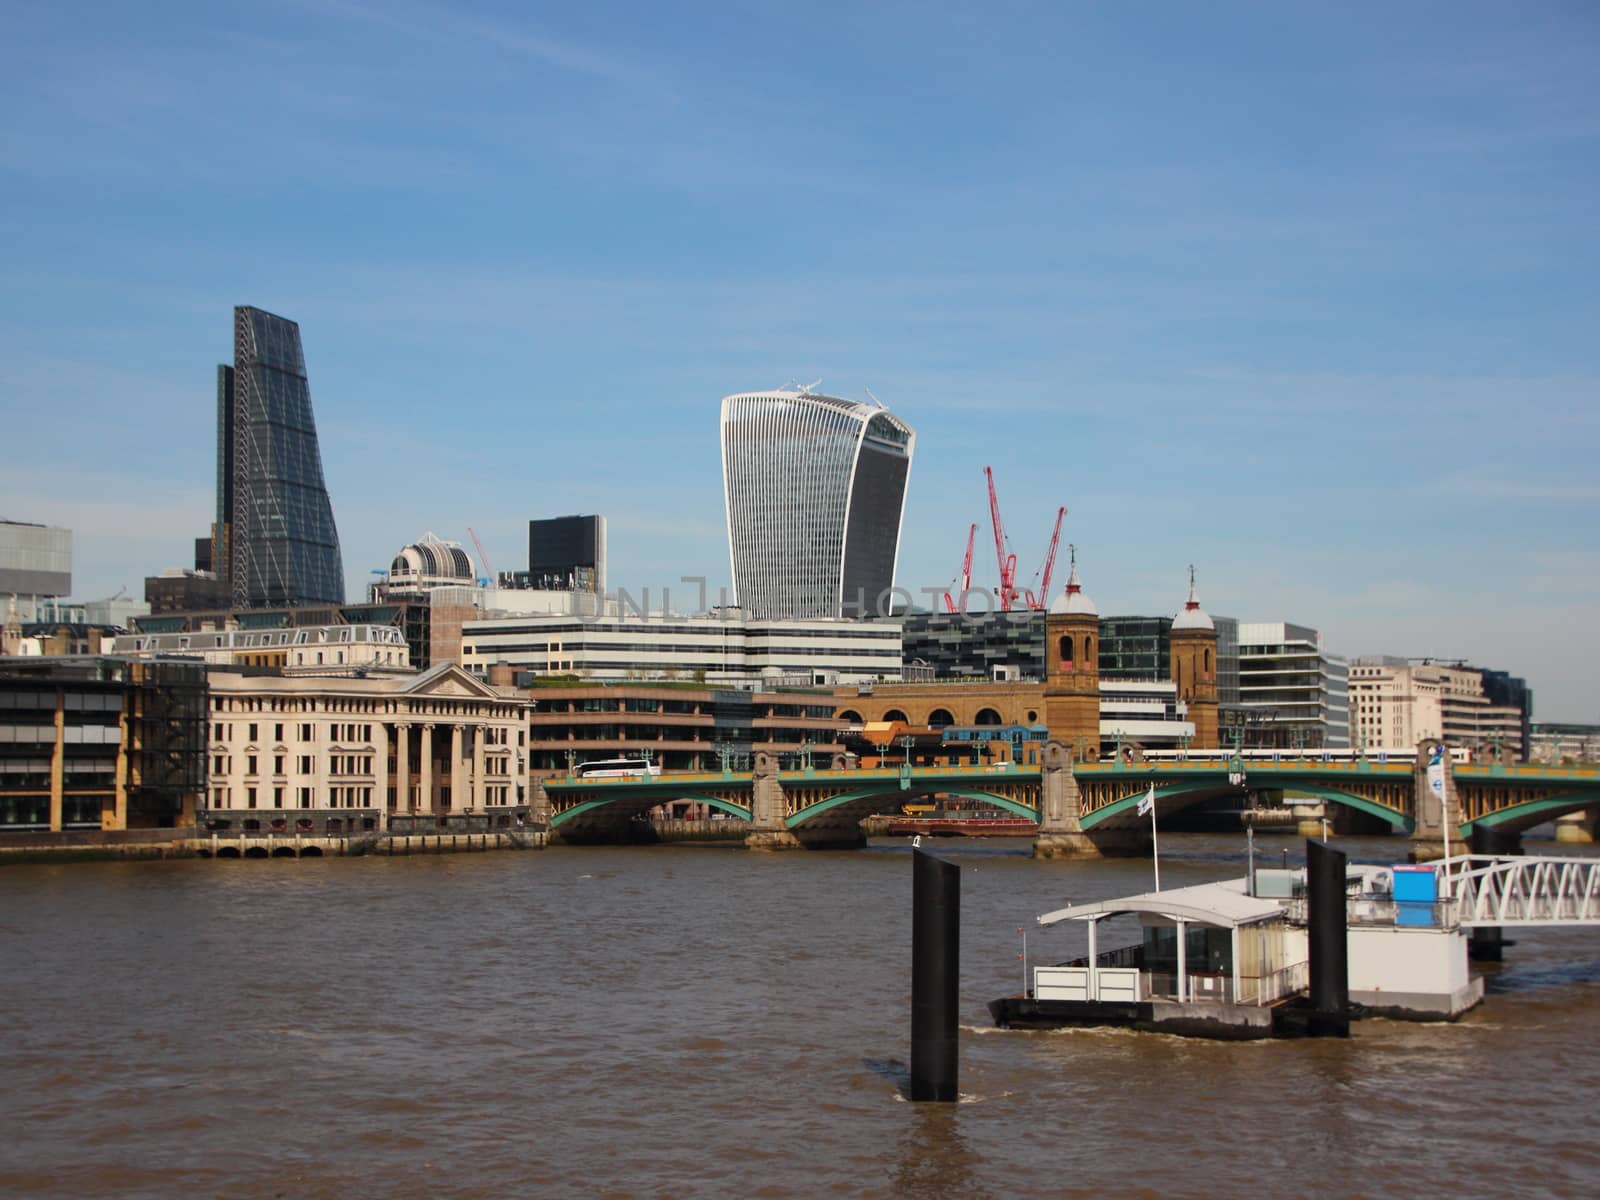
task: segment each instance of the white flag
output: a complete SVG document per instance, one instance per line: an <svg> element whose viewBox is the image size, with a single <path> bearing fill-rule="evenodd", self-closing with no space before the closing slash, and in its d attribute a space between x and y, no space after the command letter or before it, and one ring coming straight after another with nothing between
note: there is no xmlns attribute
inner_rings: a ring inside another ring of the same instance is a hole
<svg viewBox="0 0 1600 1200"><path fill-rule="evenodd" d="M1143 816L1149 814L1153 811L1155 803L1155 797L1154 786L1152 782L1146 795L1140 802L1137 809L1137 816Z"/></svg>

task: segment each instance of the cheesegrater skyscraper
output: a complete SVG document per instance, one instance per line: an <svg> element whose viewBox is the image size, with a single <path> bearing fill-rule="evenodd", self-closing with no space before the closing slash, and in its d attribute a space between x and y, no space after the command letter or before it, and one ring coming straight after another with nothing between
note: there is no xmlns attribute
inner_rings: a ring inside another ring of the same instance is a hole
<svg viewBox="0 0 1600 1200"><path fill-rule="evenodd" d="M337 531L324 479L298 324L248 305L234 309L235 362L218 368L217 513L212 560L235 609L344 603L344 578Z"/></svg>

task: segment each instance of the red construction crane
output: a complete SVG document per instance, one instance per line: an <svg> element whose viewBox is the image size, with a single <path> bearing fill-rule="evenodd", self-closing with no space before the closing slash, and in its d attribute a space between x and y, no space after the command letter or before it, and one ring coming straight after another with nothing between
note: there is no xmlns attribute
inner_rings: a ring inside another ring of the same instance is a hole
<svg viewBox="0 0 1600 1200"><path fill-rule="evenodd" d="M1027 604L1030 609L1042 609L1047 607L1050 601L1050 586L1055 558L1057 552L1062 521L1067 510L1063 505L1058 510L1048 551L1042 569L1041 592L1036 596L1030 590L1027 594Z"/></svg>
<svg viewBox="0 0 1600 1200"><path fill-rule="evenodd" d="M989 466L985 466L984 473L986 477L1000 581L997 593L1002 611L1009 611L1013 599L1017 598L1015 583L1016 555L1007 553L1007 547L992 470Z"/></svg>
<svg viewBox="0 0 1600 1200"><path fill-rule="evenodd" d="M496 582L496 577L483 549L481 542L471 527L467 529L477 550L478 555L484 569L489 586L494 586Z"/></svg>
<svg viewBox="0 0 1600 1200"><path fill-rule="evenodd" d="M965 596L970 587L971 579L971 569L975 535L979 524L973 523L970 527L960 578L961 585L959 593L960 598L959 605L948 590L944 593L943 600L946 612L952 614L965 611Z"/></svg>

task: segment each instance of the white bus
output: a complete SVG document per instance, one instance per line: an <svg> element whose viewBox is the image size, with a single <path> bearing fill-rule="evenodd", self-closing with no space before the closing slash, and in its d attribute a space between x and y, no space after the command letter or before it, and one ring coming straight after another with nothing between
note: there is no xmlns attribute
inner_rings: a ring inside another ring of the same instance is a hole
<svg viewBox="0 0 1600 1200"><path fill-rule="evenodd" d="M586 762L576 765L575 772L578 778L611 778L637 776L658 776L661 772L660 765L641 758L619 758Z"/></svg>

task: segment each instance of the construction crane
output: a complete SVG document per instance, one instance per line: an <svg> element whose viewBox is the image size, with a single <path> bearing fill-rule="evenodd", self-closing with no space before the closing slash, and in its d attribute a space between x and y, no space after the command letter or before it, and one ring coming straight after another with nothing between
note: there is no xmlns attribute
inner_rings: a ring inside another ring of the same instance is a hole
<svg viewBox="0 0 1600 1200"><path fill-rule="evenodd" d="M1062 505L1058 510L1046 558L1042 568L1041 589L1037 596L1031 590L1026 593L1026 601L1029 609L1042 609L1047 607L1050 601L1050 585L1059 542L1059 536L1062 522L1067 510ZM1039 579L1039 575L1035 574L1035 579Z"/></svg>
<svg viewBox="0 0 1600 1200"><path fill-rule="evenodd" d="M987 486L1000 581L997 594L1002 611L1010 611L1012 601L1019 596L1015 586L1016 554L1007 552L1007 545L991 466L985 466L984 470Z"/></svg>
<svg viewBox="0 0 1600 1200"><path fill-rule="evenodd" d="M477 550L478 556L484 568L486 575L485 584L492 587L496 581L496 577L480 541L472 528L468 527L469 534Z"/></svg>
<svg viewBox="0 0 1600 1200"><path fill-rule="evenodd" d="M978 527L976 522L970 526L960 577L959 605L948 590L944 593L943 600L946 612L952 614L965 611L965 597L971 583L971 569L975 537Z"/></svg>
<svg viewBox="0 0 1600 1200"><path fill-rule="evenodd" d="M1031 590L1019 591L1016 582L1017 555L1009 550L1009 542L1004 531L992 469L986 465L984 469L987 485L1000 579L997 595L1001 611L1011 611L1014 602L1021 600L1029 610L1045 609L1049 602L1049 589L1059 542L1060 528L1067 509L1059 506L1046 558L1042 567L1042 589L1037 595ZM1041 574L1037 573L1034 578L1038 580Z"/></svg>

